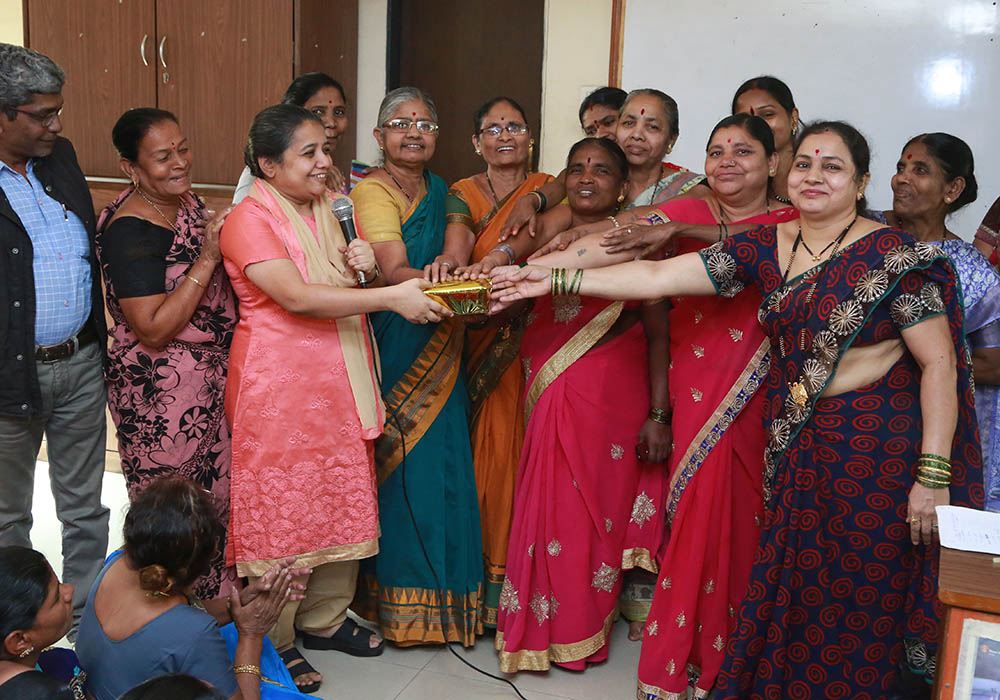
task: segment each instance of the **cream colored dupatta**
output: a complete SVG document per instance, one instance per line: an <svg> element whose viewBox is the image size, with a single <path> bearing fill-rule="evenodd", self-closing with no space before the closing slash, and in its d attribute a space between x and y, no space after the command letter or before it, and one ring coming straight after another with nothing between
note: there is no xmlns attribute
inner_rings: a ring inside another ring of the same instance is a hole
<svg viewBox="0 0 1000 700"><path fill-rule="evenodd" d="M312 211L316 224L315 235L290 202L270 184L259 178L254 181L248 196L258 202L274 215L284 227L285 241L296 239L304 255L306 267L303 281L345 288L356 286L356 278L339 249L347 244L340 225L332 213L325 196L312 201ZM373 343L370 355L367 351L365 322L362 314L335 319L343 356L362 428L363 438L372 439L382 432L385 413L374 369L378 362L377 349Z"/></svg>

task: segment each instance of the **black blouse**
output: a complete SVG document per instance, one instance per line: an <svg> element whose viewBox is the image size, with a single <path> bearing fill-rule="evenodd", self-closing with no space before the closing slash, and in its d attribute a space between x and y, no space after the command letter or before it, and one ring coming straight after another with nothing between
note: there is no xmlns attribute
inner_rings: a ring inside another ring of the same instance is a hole
<svg viewBox="0 0 1000 700"><path fill-rule="evenodd" d="M174 231L136 217L122 216L107 226L100 239L102 257L115 295L118 299L153 295L165 293L166 257L174 242Z"/></svg>

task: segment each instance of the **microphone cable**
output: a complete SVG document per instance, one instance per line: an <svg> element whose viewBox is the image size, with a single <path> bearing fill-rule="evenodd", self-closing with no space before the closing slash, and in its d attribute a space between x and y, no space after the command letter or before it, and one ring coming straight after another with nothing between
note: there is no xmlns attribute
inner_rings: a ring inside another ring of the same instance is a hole
<svg viewBox="0 0 1000 700"><path fill-rule="evenodd" d="M446 621L451 619L447 609L445 593L422 538L406 486L406 451L405 433L399 421L397 412L391 409L383 397L387 415L387 421L391 419L400 435L402 454L400 469L403 496L421 551L434 580L435 589L439 599L438 609L441 621L444 644L454 657L473 670L485 676L506 683L521 700L528 700L511 680L489 672L477 666L461 656L452 646L453 642L448 637ZM445 348L442 348L435 359L416 382L415 387L423 380L442 358ZM373 349L377 347L374 337L370 318L366 315L366 326L370 343ZM378 363L373 362L379 387L382 387L381 369ZM401 404L413 393L412 389L403 400ZM483 588L484 594L486 582L484 578Z"/></svg>

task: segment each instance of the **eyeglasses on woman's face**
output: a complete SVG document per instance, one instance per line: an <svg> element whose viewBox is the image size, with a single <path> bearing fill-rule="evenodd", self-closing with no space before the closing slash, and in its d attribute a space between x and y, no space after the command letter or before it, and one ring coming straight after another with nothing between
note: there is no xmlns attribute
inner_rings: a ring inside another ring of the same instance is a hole
<svg viewBox="0 0 1000 700"><path fill-rule="evenodd" d="M478 134L490 136L494 138L499 138L505 129L511 136L517 136L525 134L529 129L526 125L514 122L503 125L494 124L480 130Z"/></svg>
<svg viewBox="0 0 1000 700"><path fill-rule="evenodd" d="M397 118L388 121L382 126L394 132L402 133L409 132L411 128L415 125L418 132L424 134L433 134L439 130L439 125L433 121L427 120L414 120L407 118Z"/></svg>

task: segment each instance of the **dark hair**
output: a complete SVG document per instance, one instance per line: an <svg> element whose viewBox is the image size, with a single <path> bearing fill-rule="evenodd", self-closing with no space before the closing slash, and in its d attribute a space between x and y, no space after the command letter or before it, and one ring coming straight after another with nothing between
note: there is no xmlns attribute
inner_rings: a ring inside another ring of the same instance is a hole
<svg viewBox="0 0 1000 700"><path fill-rule="evenodd" d="M668 127L670 132L668 138L672 137L676 138L679 134L679 115L678 106L676 102L673 98L662 91L650 88L632 90L628 93L619 111L619 114L629 102L636 97L641 96L646 96L653 97L659 100L667 116Z"/></svg>
<svg viewBox="0 0 1000 700"><path fill-rule="evenodd" d="M44 555L32 549L18 546L0 547L0 659L9 658L4 643L8 635L15 631L33 628L38 613L48 594L48 588L53 574Z"/></svg>
<svg viewBox="0 0 1000 700"><path fill-rule="evenodd" d="M732 101L731 112L735 114L737 110L737 103L740 96L751 90L761 90L772 96L790 116L796 108L792 94L788 86L781 80L773 76L764 75L746 80L737 90Z"/></svg>
<svg viewBox="0 0 1000 700"><path fill-rule="evenodd" d="M614 87L601 87L588 94L581 103L578 115L580 122L582 125L584 114L587 110L594 106L602 106L612 109L616 112L620 110L625 101L627 94L624 90Z"/></svg>
<svg viewBox="0 0 1000 700"><path fill-rule="evenodd" d="M192 676L180 673L162 675L146 681L120 695L117 700L225 700L226 696L222 694L219 690Z"/></svg>
<svg viewBox="0 0 1000 700"><path fill-rule="evenodd" d="M941 132L921 134L910 139L904 147L903 151L916 141L922 143L944 172L946 180L950 182L961 176L965 181L965 187L959 197L948 206L948 212L953 213L976 200L978 193L978 186L974 173L974 160L972 150L965 141L953 135Z"/></svg>
<svg viewBox="0 0 1000 700"><path fill-rule="evenodd" d="M504 96L498 96L489 100L479 107L475 113L474 118L474 134L478 135L482 127L482 122L485 117L493 107L500 103L506 102L517 111L520 113L526 124L528 120L525 112L519 103L511 98Z"/></svg>
<svg viewBox="0 0 1000 700"><path fill-rule="evenodd" d="M771 156L775 151L774 138L772 130L765 120L759 117L745 113L736 113L719 121L713 129L706 144L707 151L716 133L721 129L732 127L738 127L743 129L755 140L761 143L767 157Z"/></svg>
<svg viewBox="0 0 1000 700"><path fill-rule="evenodd" d="M629 171L629 164L626 155L619 145L613 140L603 137L599 138L595 137L587 137L575 143L571 148L567 157L566 165L568 167L577 151L581 148L588 145L597 145L606 151L612 158L621 175L623 180L627 179Z"/></svg>
<svg viewBox="0 0 1000 700"><path fill-rule="evenodd" d="M342 85L332 77L322 72L307 72L296 77L289 85L281 101L282 104L290 104L302 106L320 90L327 87L336 88L346 103L347 99Z"/></svg>
<svg viewBox="0 0 1000 700"><path fill-rule="evenodd" d="M140 585L146 591L179 592L206 573L224 534L224 529L215 510L211 495L193 482L178 477L168 477L155 480L145 487L133 500L125 520L123 531L124 542L123 548L131 566L139 571Z"/></svg>
<svg viewBox="0 0 1000 700"><path fill-rule="evenodd" d="M141 107L128 110L119 117L112 130L112 142L121 157L133 163L137 162L139 145L148 132L153 126L165 121L171 121L179 123L174 114L166 110L150 107Z"/></svg>
<svg viewBox="0 0 1000 700"><path fill-rule="evenodd" d="M847 148L856 170L856 181L861 182L865 175L869 175L870 167L870 150L866 139L854 126L842 121L816 121L806 126L799 136L795 150L796 156L805 139L809 136L828 132L832 132L839 136ZM867 209L866 196L857 201L857 212L862 215Z"/></svg>
<svg viewBox="0 0 1000 700"><path fill-rule="evenodd" d="M299 105L287 104L280 104L265 108L255 116L251 124L244 152L244 162L255 177L263 177L257 158L266 157L278 163L282 162L283 154L290 144L297 128L306 121L312 121L322 125L322 121L314 114Z"/></svg>

